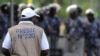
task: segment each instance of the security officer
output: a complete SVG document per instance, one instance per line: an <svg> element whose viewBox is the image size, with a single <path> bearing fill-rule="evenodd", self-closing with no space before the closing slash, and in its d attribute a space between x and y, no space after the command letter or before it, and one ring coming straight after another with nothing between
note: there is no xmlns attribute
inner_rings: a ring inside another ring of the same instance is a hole
<svg viewBox="0 0 100 56"><path fill-rule="evenodd" d="M58 8L54 5L56 4L51 4L47 7L49 7L49 11L47 16L45 16L45 19L48 25L48 35L51 36L58 36L59 35L59 31L60 21L58 17L57 15L56 17L57 10Z"/></svg>
<svg viewBox="0 0 100 56"><path fill-rule="evenodd" d="M9 17L8 19L9 13L9 8L8 4L2 4L0 7L1 12L0 15L0 38L2 38L7 32L7 30L9 26Z"/></svg>
<svg viewBox="0 0 100 56"><path fill-rule="evenodd" d="M18 25L14 26L10 28L9 29L6 36L5 37L5 38L2 45L2 51L5 56L47 56L48 52L49 46L46 35L45 34L43 29L33 24L35 19L37 19L35 18L39 16L30 8L27 8L23 10L21 14L21 20ZM9 51L9 50L12 46L12 50L11 55Z"/></svg>
<svg viewBox="0 0 100 56"><path fill-rule="evenodd" d="M57 10L56 6L50 6L49 8L49 12L47 16L45 16L45 20L48 26L47 29L46 34L47 32L47 34L50 38L50 43L51 45L50 46L52 47L49 47L55 49L56 48L56 44L59 34L60 21L58 17L57 15L56 17ZM52 4L51 3L51 5L52 5Z"/></svg>
<svg viewBox="0 0 100 56"><path fill-rule="evenodd" d="M36 8L34 11L41 17L37 17L37 20L36 25L37 25L43 28L45 32L45 34L48 26L49 25L47 25L45 20L44 17L44 13L42 8Z"/></svg>
<svg viewBox="0 0 100 56"><path fill-rule="evenodd" d="M85 13L87 18L87 22L88 21L85 25L86 25L85 32L85 40L86 44L85 42L86 50L86 52L87 56L93 56L94 53L95 55L96 56L100 56L99 47L100 49L100 35L99 37L100 33L100 25L95 19L94 15L94 11L91 9L87 9Z"/></svg>
<svg viewBox="0 0 100 56"><path fill-rule="evenodd" d="M83 25L82 21L80 20L80 18L79 18L77 13L79 12L77 11L77 5L71 5L67 7L66 11L67 11L67 13L69 13L69 16L65 22L65 26L66 26L66 34L68 39L68 46L67 47L68 47L68 52L70 52L70 53L80 53L82 50L81 49L83 49L82 45L83 46L83 41L85 41L82 38L83 37L83 28L82 25ZM81 56L81 55L84 55L82 53L79 55L79 54L77 54L77 56ZM81 51L80 50L81 50Z"/></svg>

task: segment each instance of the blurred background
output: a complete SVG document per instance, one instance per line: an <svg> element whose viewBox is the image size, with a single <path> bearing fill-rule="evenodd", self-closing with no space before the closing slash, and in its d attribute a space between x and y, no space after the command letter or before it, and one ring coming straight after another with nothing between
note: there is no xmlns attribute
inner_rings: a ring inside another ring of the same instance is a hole
<svg viewBox="0 0 100 56"><path fill-rule="evenodd" d="M94 15L97 20L99 20L100 16L100 0L0 0L0 24L1 22L0 27L0 36L1 40L0 41L0 45L2 45L2 41L4 38L4 37L8 30L7 29L12 26L18 24L18 23L20 19L20 14L23 9L27 7L29 7L36 11L36 13L38 13L41 17L42 18L43 18L48 15L49 12L50 14L50 5L51 7L53 6L49 4L55 4L57 5L53 5L57 7L56 10L57 10L56 15L58 19L59 17L59 20L58 21L55 19L57 22L55 23L55 21L53 22L54 24L51 24L47 23L48 21L46 22L49 29L49 27L50 27L49 31L46 31L47 29L45 26L44 24L46 24L44 23L42 26L40 22L44 20L43 19L38 21L41 21L38 23L36 23L38 26L43 27L46 33L47 34L50 45L50 51L48 56L87 56L84 54L86 54L84 50L85 50L84 45L85 41L82 40L84 43L81 44L84 44L80 46L82 47L81 49L83 50L78 51L81 53L69 53L66 51L68 43L68 41L67 37L68 37L66 33L66 27L65 23L64 23L67 18L68 16L69 18L69 14L70 13L66 12L68 6L72 5L73 4L78 5L78 8L79 6L82 10L82 18L86 18L86 14L85 13L88 8L89 8L93 9L95 13ZM57 32L57 36L56 33L52 32L52 29L54 31L56 30ZM0 50L1 55L0 56L2 56L1 49ZM52 33L50 34L51 31ZM56 38L51 38L54 37ZM56 28L53 28L54 27ZM78 54L80 55L77 55Z"/></svg>
<svg viewBox="0 0 100 56"><path fill-rule="evenodd" d="M100 10L99 12L100 8L100 5L99 4L100 0L47 0L49 1L45 0L14 0L14 4L27 3L25 4L31 3L35 5L35 7L38 7L36 8L41 7L47 5L51 3L59 3L61 5L61 9L58 14L62 19L66 19L65 18L67 15L65 11L67 6L71 5L72 4L76 4L80 6L81 8L82 6L83 11L84 12L86 12L84 11L88 8L91 8L95 10L96 12L96 16L99 17ZM7 3L11 1L9 0L1 0L0 3L1 6L3 3ZM83 15L85 14L83 13Z"/></svg>

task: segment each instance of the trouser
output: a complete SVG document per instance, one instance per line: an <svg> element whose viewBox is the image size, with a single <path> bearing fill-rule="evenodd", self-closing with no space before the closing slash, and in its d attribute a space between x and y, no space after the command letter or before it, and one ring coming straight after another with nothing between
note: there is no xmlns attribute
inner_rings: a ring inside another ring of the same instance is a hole
<svg viewBox="0 0 100 56"><path fill-rule="evenodd" d="M76 41L74 40L68 40L68 52L74 52L76 47Z"/></svg>
<svg viewBox="0 0 100 56"><path fill-rule="evenodd" d="M50 48L55 49L56 49L57 41L58 41L58 37L50 37Z"/></svg>
<svg viewBox="0 0 100 56"><path fill-rule="evenodd" d="M100 49L99 51L100 48L98 47L91 46L87 46L86 51L86 55L89 56L93 56L93 54L96 56L100 56Z"/></svg>
<svg viewBox="0 0 100 56"><path fill-rule="evenodd" d="M84 52L84 38L82 38L77 41L72 40L74 41L68 41L68 49L67 47L68 53L75 54L74 56L83 56Z"/></svg>
<svg viewBox="0 0 100 56"><path fill-rule="evenodd" d="M52 37L50 36L48 37L50 45L49 55L48 56L52 55L57 56L54 54L52 54L52 52L55 53L57 53L52 51L52 50L56 51L56 47L58 39L58 37Z"/></svg>

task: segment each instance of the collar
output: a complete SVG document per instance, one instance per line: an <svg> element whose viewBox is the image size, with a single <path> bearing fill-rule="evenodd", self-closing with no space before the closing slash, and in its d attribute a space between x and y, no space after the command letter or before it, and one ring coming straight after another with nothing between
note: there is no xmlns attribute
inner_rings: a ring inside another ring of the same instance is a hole
<svg viewBox="0 0 100 56"><path fill-rule="evenodd" d="M34 24L30 21L20 21L19 24Z"/></svg>

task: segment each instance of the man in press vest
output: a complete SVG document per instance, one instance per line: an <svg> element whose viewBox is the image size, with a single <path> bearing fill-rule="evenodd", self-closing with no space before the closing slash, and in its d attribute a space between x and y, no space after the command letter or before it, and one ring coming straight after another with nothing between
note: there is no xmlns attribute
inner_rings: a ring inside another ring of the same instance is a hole
<svg viewBox="0 0 100 56"><path fill-rule="evenodd" d="M35 25L34 26L34 22L37 18L35 17L40 17L30 8L26 8L22 11L21 16L21 20L18 25L12 26L14 27L9 28L4 40L2 46L2 51L5 56L47 56L48 54L49 45L48 42L47 38L43 29ZM12 49L11 54L9 51L10 47Z"/></svg>

